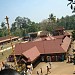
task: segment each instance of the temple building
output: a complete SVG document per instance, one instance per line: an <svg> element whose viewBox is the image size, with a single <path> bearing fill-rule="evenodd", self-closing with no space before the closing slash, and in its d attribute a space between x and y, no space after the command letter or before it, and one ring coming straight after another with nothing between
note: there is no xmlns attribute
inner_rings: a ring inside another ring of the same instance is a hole
<svg viewBox="0 0 75 75"><path fill-rule="evenodd" d="M40 62L46 62L53 61L51 62L58 61L64 61L66 58L68 51L70 47L71 42L71 38L67 37L69 36L59 35L61 36L53 36L55 37L51 36L43 37L41 39L41 37L33 41L32 41L25 43L19 43L15 45L15 54L17 58L17 61L20 61L18 60L23 61L27 64L31 64L32 63L34 67Z"/></svg>

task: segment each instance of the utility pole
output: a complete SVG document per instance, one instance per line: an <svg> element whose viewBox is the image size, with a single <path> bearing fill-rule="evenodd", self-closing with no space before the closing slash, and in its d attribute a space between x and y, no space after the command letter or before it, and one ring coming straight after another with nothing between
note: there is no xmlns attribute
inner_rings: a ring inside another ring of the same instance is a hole
<svg viewBox="0 0 75 75"><path fill-rule="evenodd" d="M17 67L17 63L15 53L12 41L10 29L9 24L8 18L9 19L6 15L6 19L5 17L6 21L6 23L8 27L8 32L9 36L11 43L10 41L11 44L14 57L14 63L15 67Z"/></svg>

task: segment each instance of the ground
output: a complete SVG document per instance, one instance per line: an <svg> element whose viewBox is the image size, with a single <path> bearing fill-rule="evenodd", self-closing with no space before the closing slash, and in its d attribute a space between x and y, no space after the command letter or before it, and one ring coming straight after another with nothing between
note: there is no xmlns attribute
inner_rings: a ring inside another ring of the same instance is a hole
<svg viewBox="0 0 75 75"><path fill-rule="evenodd" d="M51 62L51 66L52 66L50 71L52 72L47 75L75 75L73 74L74 72L74 67L73 63L67 63L67 61L63 61L65 62ZM38 64L36 68L34 68L33 73L32 75L36 75L37 71L40 73L40 68L42 68L43 74L44 75L47 73L47 66L49 66L49 61L48 63L42 62Z"/></svg>

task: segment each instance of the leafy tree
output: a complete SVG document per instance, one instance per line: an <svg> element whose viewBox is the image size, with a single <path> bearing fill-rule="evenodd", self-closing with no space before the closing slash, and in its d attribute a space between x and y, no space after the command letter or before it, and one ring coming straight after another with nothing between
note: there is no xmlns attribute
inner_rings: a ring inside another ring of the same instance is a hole
<svg viewBox="0 0 75 75"><path fill-rule="evenodd" d="M55 22L56 20L56 16L52 15L54 14L52 13L50 14L48 20L49 18L49 22Z"/></svg>
<svg viewBox="0 0 75 75"><path fill-rule="evenodd" d="M17 29L16 22L14 22L13 24L12 22L11 32L15 31Z"/></svg>
<svg viewBox="0 0 75 75"><path fill-rule="evenodd" d="M72 35L72 39L75 40L75 30L73 30Z"/></svg>
<svg viewBox="0 0 75 75"><path fill-rule="evenodd" d="M2 29L1 33L2 31L2 36L6 36L8 34L7 27L6 27L4 22L2 22L1 25L1 31Z"/></svg>
<svg viewBox="0 0 75 75"><path fill-rule="evenodd" d="M50 17L46 19L39 23L32 22L29 18L23 17L19 17L21 16L16 17L15 22L12 24L11 29L12 34L16 36L16 35L20 36L20 37L25 35L26 34L30 32L35 32L40 30L43 31L47 31L51 32L57 27L61 27L61 26L65 28L67 30L73 30L71 29L75 30L75 15L70 16L66 15L64 18L63 16L59 19L58 17L56 21L56 18L53 14L52 12L49 16ZM3 26L2 25L1 29L5 28ZM3 32L2 35L4 35Z"/></svg>
<svg viewBox="0 0 75 75"><path fill-rule="evenodd" d="M28 29L28 32L37 32L38 30L38 25L34 22L32 22Z"/></svg>
<svg viewBox="0 0 75 75"><path fill-rule="evenodd" d="M52 12L49 16L49 18L44 20L40 23L40 26L41 30L46 31L52 32L56 25L56 18L53 14Z"/></svg>
<svg viewBox="0 0 75 75"><path fill-rule="evenodd" d="M17 35L21 37L21 36L25 36L25 34L27 34L29 32L35 32L39 30L40 28L39 24L31 21L29 18L23 17L18 16L18 18L17 16L14 23L12 23L11 31L13 35L17 36Z"/></svg>
<svg viewBox="0 0 75 75"><path fill-rule="evenodd" d="M2 31L2 29L0 29L0 37L2 37L3 36Z"/></svg>

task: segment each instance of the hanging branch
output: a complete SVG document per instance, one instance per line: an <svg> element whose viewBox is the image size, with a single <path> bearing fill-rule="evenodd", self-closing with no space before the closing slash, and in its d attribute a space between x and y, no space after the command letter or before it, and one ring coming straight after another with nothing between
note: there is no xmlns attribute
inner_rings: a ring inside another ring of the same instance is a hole
<svg viewBox="0 0 75 75"><path fill-rule="evenodd" d="M74 3L75 5L75 0L67 0L71 2L66 5L68 6L69 4L73 14L75 12L75 8Z"/></svg>

